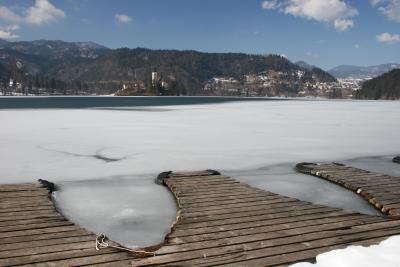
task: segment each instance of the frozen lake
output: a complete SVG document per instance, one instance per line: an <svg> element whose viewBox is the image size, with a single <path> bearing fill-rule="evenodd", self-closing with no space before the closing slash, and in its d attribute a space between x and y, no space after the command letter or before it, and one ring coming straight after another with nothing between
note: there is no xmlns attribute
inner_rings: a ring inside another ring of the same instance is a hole
<svg viewBox="0 0 400 267"><path fill-rule="evenodd" d="M391 156L400 153L400 102L370 101L248 101L230 102L224 101L179 103L159 104L151 101L144 105L107 105L105 97L100 106L66 108L58 109L50 105L44 110L40 105L31 110L27 98L23 108L16 106L4 106L0 111L0 141L0 183L13 183L33 181L39 178L58 183L61 189L56 195L57 203L62 212L73 220L92 231L106 233L110 238L132 247L150 245L161 242L176 214L176 206L170 193L164 188L153 183L157 173L168 170L189 170L216 169L255 186L308 201L339 207L349 207L360 212L374 214L374 210L354 194L337 186L313 177L297 174L292 169L295 163L305 161L339 161L363 168L399 175L400 166L390 162ZM0 104L6 103L3 97Z"/></svg>

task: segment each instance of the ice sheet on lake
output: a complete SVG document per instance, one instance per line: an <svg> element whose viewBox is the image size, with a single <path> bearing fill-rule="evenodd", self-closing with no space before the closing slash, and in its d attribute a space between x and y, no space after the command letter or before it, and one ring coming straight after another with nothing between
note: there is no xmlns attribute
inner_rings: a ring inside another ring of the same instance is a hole
<svg viewBox="0 0 400 267"><path fill-rule="evenodd" d="M171 194L165 190L160 186L155 186L153 181L154 175L143 175L134 177L130 176L116 176L101 180L95 180L68 182L59 183L60 190L55 192L55 198L64 215L88 229L96 233L106 233L111 240L117 241L129 247L141 247L154 245L160 243L168 232L170 224L175 220L176 212L176 206Z"/></svg>
<svg viewBox="0 0 400 267"><path fill-rule="evenodd" d="M344 101L270 101L266 102L242 102L207 105L162 107L168 111L151 108L152 112L113 109L107 110L0 110L0 183L30 182L39 178L63 184L57 197L62 211L79 223L95 231L102 231L128 245L147 245L146 234L157 232L160 242L175 216L175 205L168 191L152 182L156 174L163 171L214 169L237 173L243 170L254 171L286 162L290 166L299 161L327 161L368 156L393 155L400 152L400 140L398 136L400 129L400 102ZM269 176L262 182L266 172L250 183L264 188L284 192L315 202L321 202L326 195L308 189L309 178L299 175L293 178L283 175ZM356 210L368 209L367 205L360 209L357 196L351 197L349 192L342 204ZM337 188L331 187L329 198L336 200L342 198L343 190L334 195ZM151 207L146 214L141 215L138 208L133 203ZM94 205L102 202L105 195L110 198L110 205ZM142 235L131 228L127 222L135 222ZM126 186L111 186L122 177ZM318 180L317 184L327 186L334 186ZM163 221L159 224L151 224L155 220ZM135 192L135 187L139 187L142 193ZM243 171L239 178L246 179Z"/></svg>
<svg viewBox="0 0 400 267"><path fill-rule="evenodd" d="M380 215L380 213L370 205L366 204L365 200L354 193L337 185L328 182L320 178L308 175L298 173L293 169L294 164L285 164L269 166L255 170L233 171L224 171L222 172L250 185L276 193L310 202L317 204L340 208L342 209L356 211L366 214L375 215Z"/></svg>
<svg viewBox="0 0 400 267"><path fill-rule="evenodd" d="M54 181L78 180L120 175L155 173L167 170L193 170L210 168L229 170L255 169L259 167L287 162L337 160L367 156L373 156L397 154L400 150L400 140L398 136L400 129L400 102L304 101L230 103L226 104L170 107L171 112L147 112L104 110L0 110L0 161L2 165L0 170L1 182L18 182L29 181L40 177ZM99 153L105 157L113 158L116 154L122 160L111 162L105 162L93 156Z"/></svg>
<svg viewBox="0 0 400 267"><path fill-rule="evenodd" d="M345 160L339 161L342 163L362 169L372 171L372 172L383 173L389 175L396 176L400 177L400 167L394 163L392 161L394 156L392 155L390 156L380 156L366 157L356 158ZM396 154L400 154L400 151L399 153Z"/></svg>

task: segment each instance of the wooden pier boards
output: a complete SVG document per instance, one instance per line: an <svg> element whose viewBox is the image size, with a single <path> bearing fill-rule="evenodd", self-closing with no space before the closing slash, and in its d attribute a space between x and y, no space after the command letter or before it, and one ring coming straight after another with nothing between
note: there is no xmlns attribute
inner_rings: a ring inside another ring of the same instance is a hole
<svg viewBox="0 0 400 267"><path fill-rule="evenodd" d="M394 218L365 215L349 211L308 203L255 188L213 171L184 173L165 173L159 177L158 181L166 185L176 197L179 209L177 220L171 232L152 257L137 259L135 254L111 248L95 250L95 235L75 225L58 213L49 197L49 191L55 187L50 183L45 183L46 188L39 184L0 185L0 266L95 266L99 267L126 266L169 266L286 266L299 261L311 261L320 253L351 245L369 245L374 244L392 235L400 235L400 221ZM348 180L349 184L370 173L358 169L361 174ZM304 171L323 165L303 164ZM344 168L347 173L350 167L336 165L331 168ZM396 188L389 180L385 180L388 188ZM373 180L365 180L365 186Z"/></svg>
<svg viewBox="0 0 400 267"><path fill-rule="evenodd" d="M29 183L25 184L16 184L0 185L0 266L81 266L99 264L99 266L124 266L129 266L130 259L134 258L132 254L109 248L103 249L99 251L95 249L95 235L73 224L57 212L49 196L49 189L53 188L51 183L45 183L47 189L38 183Z"/></svg>
<svg viewBox="0 0 400 267"><path fill-rule="evenodd" d="M400 156L395 157L393 158L393 162L398 163L400 164Z"/></svg>
<svg viewBox="0 0 400 267"><path fill-rule="evenodd" d="M347 246L351 244L368 245L375 244L391 235L400 234L400 221L385 217L365 215L349 211L313 204L261 190L239 182L229 177L213 172L204 171L189 173L163 173L161 180L175 195L179 208L178 219L171 233L166 237L164 245L155 252L156 256L134 261L134 266L286 266L299 261L311 261L320 253Z"/></svg>
<svg viewBox="0 0 400 267"><path fill-rule="evenodd" d="M391 176L372 172L351 167L335 163L324 164L304 163L300 163L296 165L296 169L301 172L314 175L335 183L340 185L355 192L364 198L383 213L388 215L400 217L400 177Z"/></svg>

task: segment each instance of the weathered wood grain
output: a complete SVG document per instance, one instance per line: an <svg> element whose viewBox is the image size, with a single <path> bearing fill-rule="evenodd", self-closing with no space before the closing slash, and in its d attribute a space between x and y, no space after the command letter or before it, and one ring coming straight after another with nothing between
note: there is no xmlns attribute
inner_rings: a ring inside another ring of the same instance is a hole
<svg viewBox="0 0 400 267"><path fill-rule="evenodd" d="M133 266L285 266L303 260L313 260L317 254L352 244L374 244L391 235L400 234L400 221L385 217L366 215L310 203L261 190L239 182L233 182L231 178L219 174L215 175L197 172L193 174L189 173L171 173L163 178L163 182L175 196L179 209L179 219L165 239L165 243L155 252L156 256L133 261ZM362 171L359 177L363 177L364 183L379 176ZM345 177L352 172L352 168L344 166L340 171L340 176ZM399 204L394 199L386 199L393 207ZM329 174L334 175L336 170L334 166L329 166ZM388 177L384 176L388 189L392 183Z"/></svg>
<svg viewBox="0 0 400 267"><path fill-rule="evenodd" d="M379 174L335 163L323 163L319 164L309 163L299 163L296 167L298 171L316 176L337 184L355 192L368 201L373 206L386 215L400 217L400 177Z"/></svg>
<svg viewBox="0 0 400 267"><path fill-rule="evenodd" d="M378 242L391 235L400 234L400 220L387 217L371 216L310 203L258 189L213 171L198 171L200 172L169 173L157 181L166 185L175 196L179 208L178 219L171 232L166 236L164 244L158 247L155 256L139 259L132 253L109 248L98 251L94 248L95 235L65 219L54 207L47 189L35 183L16 185L0 185L0 266L96 266L101 267L124 266L222 266L285 266L303 260L313 260L317 254L352 244L370 245ZM359 190L362 196L369 199L370 203L388 214L400 208L400 180L394 180L391 176L372 173L346 166L327 164L309 172L342 185L355 191Z"/></svg>
<svg viewBox="0 0 400 267"><path fill-rule="evenodd" d="M134 254L113 249L95 250L95 243L96 235L85 230L69 221L57 212L51 199L50 193L47 188L42 187L40 183L31 183L27 184L14 184L0 185L0 266L81 266L93 264L116 263L114 266L130 266L129 261L135 257Z"/></svg>

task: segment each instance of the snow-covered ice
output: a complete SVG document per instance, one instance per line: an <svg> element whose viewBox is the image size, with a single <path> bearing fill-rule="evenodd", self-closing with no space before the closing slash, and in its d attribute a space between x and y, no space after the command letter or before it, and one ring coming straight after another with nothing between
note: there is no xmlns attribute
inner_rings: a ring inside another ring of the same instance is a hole
<svg viewBox="0 0 400 267"><path fill-rule="evenodd" d="M176 206L173 198L171 194L161 186L154 186L153 176L130 176L115 176L108 179L67 182L63 182L59 183L60 189L55 195L57 202L63 213L63 214L96 233L106 233L113 240L118 241L129 247L146 246L154 245L160 243L169 230L169 227L176 217Z"/></svg>
<svg viewBox="0 0 400 267"><path fill-rule="evenodd" d="M336 161L361 157L394 155L400 152L400 102L370 101L266 101L262 102L240 102L206 105L156 107L136 109L74 109L0 110L0 183L30 182L39 178L53 181L60 185L61 191L56 194L58 205L65 214L82 225L96 232L104 232L113 239L129 246L154 244L160 242L175 217L176 208L172 197L166 189L153 183L153 179L160 172L168 170L187 170L216 169L257 186L310 201L346 207L368 213L375 213L365 202L352 193L320 179L294 173L291 169L294 163L302 161Z"/></svg>
<svg viewBox="0 0 400 267"><path fill-rule="evenodd" d="M169 111L151 112L119 110L0 110L1 127L0 132L0 159L2 166L0 172L2 182L22 182L40 178L56 181L95 179L108 176L157 173L166 170L189 170L211 168L222 170L238 170L253 169L269 165L302 161L313 161L336 160L366 156L390 155L400 152L400 141L398 134L400 127L400 102L304 101L272 101L268 102L247 102L206 105L169 107ZM116 159L110 161L103 159Z"/></svg>
<svg viewBox="0 0 400 267"><path fill-rule="evenodd" d="M297 173L293 168L294 164L285 164L269 166L255 170L235 171L224 171L223 173L231 176L241 181L256 187L260 188L287 196L323 205L345 209L349 209L366 214L375 215L381 215L378 211L371 206L367 204L365 200L357 195L342 187L326 181L320 178L308 175Z"/></svg>
<svg viewBox="0 0 400 267"><path fill-rule="evenodd" d="M168 169L176 170L213 168L231 170L253 169L259 167L286 162L315 161L395 154L400 150L400 141L398 137L400 113L400 102L382 102L273 101L265 102L230 103L217 105L206 105L169 107L169 111L152 112L117 110L0 110L1 128L1 146L0 159L2 163L1 173L4 182L14 182L31 180L37 177L47 178L56 181L89 179L112 175L154 173ZM116 162L105 162L94 155L110 156L124 159ZM69 172L59 172L60 168Z"/></svg>

